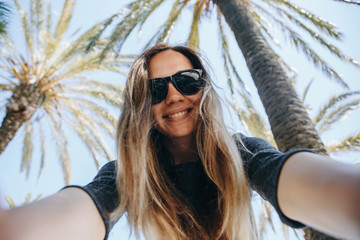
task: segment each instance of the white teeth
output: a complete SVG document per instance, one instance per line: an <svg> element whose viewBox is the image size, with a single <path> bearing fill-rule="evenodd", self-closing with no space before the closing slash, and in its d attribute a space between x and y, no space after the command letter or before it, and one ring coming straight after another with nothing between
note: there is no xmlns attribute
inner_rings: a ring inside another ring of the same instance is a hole
<svg viewBox="0 0 360 240"><path fill-rule="evenodd" d="M184 110L184 111L169 115L168 114L168 118L173 118L180 117L186 114L187 112L187 110Z"/></svg>

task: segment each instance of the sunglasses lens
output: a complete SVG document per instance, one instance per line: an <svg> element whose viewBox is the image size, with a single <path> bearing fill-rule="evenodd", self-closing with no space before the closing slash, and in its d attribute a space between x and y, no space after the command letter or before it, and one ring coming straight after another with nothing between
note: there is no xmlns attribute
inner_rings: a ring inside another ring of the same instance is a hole
<svg viewBox="0 0 360 240"><path fill-rule="evenodd" d="M161 101L165 99L168 91L168 84L166 80L164 79L155 79L151 81L151 90L152 100L152 104L156 104L161 102Z"/></svg>
<svg viewBox="0 0 360 240"><path fill-rule="evenodd" d="M203 87L205 82L204 81L200 76L199 72L193 71L186 71L188 72L184 72L177 74L179 75L174 76L174 81L175 79L176 86L181 93L187 95L191 95L197 93Z"/></svg>

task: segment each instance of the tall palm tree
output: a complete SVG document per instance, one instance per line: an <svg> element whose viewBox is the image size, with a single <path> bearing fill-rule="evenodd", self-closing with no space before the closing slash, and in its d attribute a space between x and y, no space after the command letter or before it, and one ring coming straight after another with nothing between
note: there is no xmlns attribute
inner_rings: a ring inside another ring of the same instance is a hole
<svg viewBox="0 0 360 240"><path fill-rule="evenodd" d="M326 152L306 112L289 82L288 72L289 68L286 64L269 46L268 41L274 41L271 30L268 26L268 21L278 25L294 46L303 51L306 56L330 78L336 80L343 88L348 88L347 84L335 70L309 46L298 32L299 30L304 31L316 42L322 45L339 58L359 69L359 64L351 58L345 55L335 46L329 43L323 35L336 39L341 39L341 34L332 23L327 22L308 11L286 0L234 0L224 1L198 0L192 5L193 1L185 0L186 1L174 0L169 16L166 21L148 43L163 42L168 40L181 14L186 7L193 6L193 17L188 39L188 44L198 49L199 41L199 24L204 12L214 10L218 15L219 29L223 51L224 66L228 77L228 83L232 92L236 93L231 76L235 77L239 81L242 92L246 93L246 85L242 81L230 54L227 37L224 30L222 15L230 27L244 56L270 121L273 133L280 150L287 151L294 148L303 147L314 149L321 153ZM128 12L116 25L104 52L114 49L118 52L129 35L137 25L142 32L142 27L150 15L166 1L163 0L137 0L132 2L127 6ZM104 27L94 39L101 36L103 31L116 19L116 14L104 22ZM308 25L312 24L318 31L312 30ZM278 102L282 102L284 107L278 107ZM353 1L341 1L347 3L357 3ZM292 29L297 27L297 31Z"/></svg>
<svg viewBox="0 0 360 240"><path fill-rule="evenodd" d="M324 34L331 38L340 39L341 35L333 24L325 21L310 12L295 5L287 0L211 0L197 0L193 6L193 17L188 40L189 45L197 48L199 44L199 25L203 10L217 9L223 52L223 57L229 85L233 92L233 83L230 76L232 71L242 86L240 75L236 70L236 65L232 59L227 44L227 40L223 30L222 17L223 16L234 35L240 49L244 57L270 122L272 132L278 147L282 151L287 151L296 148L309 148L323 154L327 154L326 150L303 105L290 83L285 62L276 54L269 45L268 41L272 41L272 33L267 24L266 19L278 25L295 46L303 51L326 75L335 80L344 88L348 88L346 83L335 70L328 65L303 39L299 33L291 28L290 24L300 29L306 33L316 42L326 47L330 52L351 65L360 68L359 64L351 58L342 54L338 48L328 43L321 35ZM111 36L109 45L105 48L105 52L111 49L119 50L133 29L138 25L141 29L147 19L165 0L137 0L128 5L129 12L116 26ZM160 42L167 41L182 11L194 1L184 0L174 0L168 19L154 36L153 42ZM306 233L310 239L323 239L321 235L310 231ZM110 22L116 19L116 14L108 19L104 26L109 26ZM354 1L341 1L345 3L357 3ZM317 31L307 26L310 24L315 27ZM99 32L94 41L103 33Z"/></svg>
<svg viewBox="0 0 360 240"><path fill-rule="evenodd" d="M54 27L52 27L52 15L50 3L46 6L42 0L31 1L28 14L23 10L17 0L13 0L21 19L22 28L25 40L26 50L20 53L10 35L2 39L0 58L0 93L6 105L2 108L6 112L0 128L0 153L3 151L21 127L25 130L23 136L24 141L23 154L21 169L29 173L35 142L40 142L37 146L41 151L41 161L40 174L43 167L50 137L55 140L66 183L70 182L70 158L65 130L71 128L73 132L83 141L93 157L96 165L100 166L98 160L100 156L104 156L109 160L113 158L105 137L113 137L117 118L113 111L118 111L122 103L121 96L122 86L116 82L107 82L93 79L89 73L96 71L112 71L124 74L134 56L123 56L116 59L109 55L100 61L101 53L106 43L100 39L95 44L92 50L85 54L84 52L90 38L97 34L102 24L95 25L87 31L77 37L72 36L71 41L65 41L64 37L70 25L70 21L76 0L68 0L64 2L61 14Z"/></svg>

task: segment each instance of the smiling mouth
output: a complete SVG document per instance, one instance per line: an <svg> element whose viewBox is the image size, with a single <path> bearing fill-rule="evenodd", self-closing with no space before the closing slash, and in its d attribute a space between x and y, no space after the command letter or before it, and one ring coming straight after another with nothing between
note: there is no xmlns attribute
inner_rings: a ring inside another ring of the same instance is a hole
<svg viewBox="0 0 360 240"><path fill-rule="evenodd" d="M186 109L186 110L172 114L170 114L163 117L165 118L171 119L183 116L190 112L192 109Z"/></svg>

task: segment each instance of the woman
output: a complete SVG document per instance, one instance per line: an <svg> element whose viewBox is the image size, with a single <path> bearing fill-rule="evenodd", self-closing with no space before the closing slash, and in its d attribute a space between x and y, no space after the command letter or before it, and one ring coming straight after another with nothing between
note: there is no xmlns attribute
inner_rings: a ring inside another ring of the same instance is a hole
<svg viewBox="0 0 360 240"><path fill-rule="evenodd" d="M222 119L220 103L213 89L208 75L198 55L187 47L171 47L167 45L158 45L142 54L135 62L130 71L124 94L124 107L119 121L117 135L118 161L106 164L91 183L84 187L70 186L54 195L28 206L0 213L0 222L5 230L1 239L104 239L116 221L124 212L136 234L142 233L146 239L257 239L251 208L248 185L259 192L261 196L271 202L284 222L293 227L300 227L305 224L334 235L355 239L360 239L360 168L333 161L304 149L297 150L283 154L277 151L264 140L246 137L240 134L232 136L227 132Z"/></svg>

